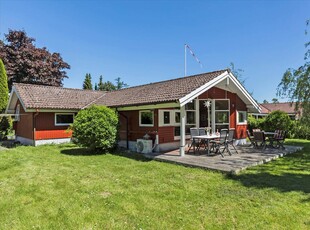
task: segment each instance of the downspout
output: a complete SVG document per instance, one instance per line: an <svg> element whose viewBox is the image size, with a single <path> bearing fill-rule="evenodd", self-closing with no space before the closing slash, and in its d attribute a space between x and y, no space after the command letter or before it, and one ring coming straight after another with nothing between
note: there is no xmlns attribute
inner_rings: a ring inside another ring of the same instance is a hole
<svg viewBox="0 0 310 230"><path fill-rule="evenodd" d="M35 139L36 125L36 118L35 120L36 117L39 113L39 109L36 109L36 112L33 116L33 135L34 147L35 145Z"/></svg>
<svg viewBox="0 0 310 230"><path fill-rule="evenodd" d="M121 113L119 113L120 115L126 119L126 148L129 149L129 128L128 117L125 115ZM117 108L116 111L118 111Z"/></svg>

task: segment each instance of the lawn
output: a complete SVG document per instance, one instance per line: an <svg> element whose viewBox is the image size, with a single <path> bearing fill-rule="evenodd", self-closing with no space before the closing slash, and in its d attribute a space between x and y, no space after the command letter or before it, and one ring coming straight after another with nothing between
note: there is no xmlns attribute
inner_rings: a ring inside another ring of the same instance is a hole
<svg viewBox="0 0 310 230"><path fill-rule="evenodd" d="M6 151L0 151L0 229L28 229L32 228L47 229L230 229L310 229L310 141L288 140L288 144L303 145L304 149L297 153L289 155L264 165L257 166L245 171L239 175L231 176L216 172L149 160L137 154L94 154L73 145L54 145L35 147L19 147Z"/></svg>

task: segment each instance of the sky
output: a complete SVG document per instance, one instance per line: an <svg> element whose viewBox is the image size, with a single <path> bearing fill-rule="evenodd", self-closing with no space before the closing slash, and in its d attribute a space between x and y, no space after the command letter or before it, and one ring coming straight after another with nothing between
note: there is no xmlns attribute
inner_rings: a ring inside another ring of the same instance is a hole
<svg viewBox="0 0 310 230"><path fill-rule="evenodd" d="M304 64L305 42L310 41L310 35L305 36L306 20L310 18L310 1L306 0L287 1L283 0L257 1L253 0L249 1L172 1L145 1L55 0L21 0L0 0L0 36L2 40L9 29L18 30L25 30L28 36L35 38L37 47L46 47L51 52L59 52L63 59L72 67L67 72L69 78L64 80L64 87L75 88L82 88L83 81L86 73L91 73L93 84L99 80L99 75L103 76L104 81L113 81L119 77L130 86L133 86L176 78L184 76L184 44L188 44L202 63L202 68L187 51L187 75L191 75L228 68L233 61L236 69L243 69L242 77L245 81L245 86L257 101L262 102L265 98L268 102L277 97L276 92L284 72L289 68L297 68ZM279 101L286 101L287 99L279 97Z"/></svg>

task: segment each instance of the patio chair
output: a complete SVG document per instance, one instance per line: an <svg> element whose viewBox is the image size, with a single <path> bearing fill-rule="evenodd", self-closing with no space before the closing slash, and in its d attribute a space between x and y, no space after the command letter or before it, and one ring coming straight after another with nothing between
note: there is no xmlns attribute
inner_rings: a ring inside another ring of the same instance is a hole
<svg viewBox="0 0 310 230"><path fill-rule="evenodd" d="M203 146L205 150L207 147L207 145L206 140L202 139L201 138L198 149ZM206 129L202 127L198 129L199 133L199 136L206 135Z"/></svg>
<svg viewBox="0 0 310 230"><path fill-rule="evenodd" d="M254 139L255 143L255 147L257 148L262 147L262 149L265 149L266 147L266 141L265 137L264 132L253 132Z"/></svg>
<svg viewBox="0 0 310 230"><path fill-rule="evenodd" d="M220 134L220 138L217 140L212 140L211 139L210 144L212 144L212 148L214 149L214 148L216 149L216 153L219 152L223 158L224 156L223 154L226 149L227 151L227 144L226 142L228 130L226 129L221 129ZM224 147L222 152L221 153L220 148L223 146Z"/></svg>
<svg viewBox="0 0 310 230"><path fill-rule="evenodd" d="M192 147L194 148L194 152L195 152L195 148L199 147L199 142L201 141L197 140L196 140L192 137L195 136L199 136L199 132L198 128L190 128L190 132L191 138L190 137L191 143L189 144L189 148L187 152L188 154L189 152Z"/></svg>
<svg viewBox="0 0 310 230"><path fill-rule="evenodd" d="M275 144L275 148L279 148L282 147L280 148L285 149L284 144L283 146L286 136L286 131L280 130L279 130L273 139L274 142L276 142Z"/></svg>
<svg viewBox="0 0 310 230"><path fill-rule="evenodd" d="M236 153L238 154L238 152L234 145L234 139L235 129L229 129L228 136L226 142L227 147L226 145L226 147L230 155L231 155L231 150L230 152L229 146L232 146Z"/></svg>
<svg viewBox="0 0 310 230"><path fill-rule="evenodd" d="M256 142L255 144L254 136L252 136L250 135L250 131L249 130L245 131L247 132L247 136L251 143L250 146L256 147Z"/></svg>

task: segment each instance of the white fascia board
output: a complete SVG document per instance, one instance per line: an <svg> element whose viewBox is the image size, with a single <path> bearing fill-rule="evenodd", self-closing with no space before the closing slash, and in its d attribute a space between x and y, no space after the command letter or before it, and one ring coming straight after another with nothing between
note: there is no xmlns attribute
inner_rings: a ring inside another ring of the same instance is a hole
<svg viewBox="0 0 310 230"><path fill-rule="evenodd" d="M46 112L61 113L75 113L79 111L80 110L74 109L66 109L68 110L64 109L29 109L25 112Z"/></svg>
<svg viewBox="0 0 310 230"><path fill-rule="evenodd" d="M223 80L228 77L228 72L226 71L220 75L212 80L203 85L190 93L182 98L179 99L180 105L181 106L183 106L197 97L209 89L213 87Z"/></svg>
<svg viewBox="0 0 310 230"><path fill-rule="evenodd" d="M247 91L244 87L237 79L232 73L229 73L229 77L238 88L244 95L254 107L256 109L260 112L261 110L260 106L258 104L254 99Z"/></svg>
<svg viewBox="0 0 310 230"><path fill-rule="evenodd" d="M117 108L118 111L127 111L138 110L155 109L172 108L179 108L180 106L180 104L176 102L171 102L173 103L166 103L156 104L146 105L136 106L120 107Z"/></svg>
<svg viewBox="0 0 310 230"><path fill-rule="evenodd" d="M24 110L24 111L28 112L26 110L26 108L17 91L15 88L15 86L13 85L10 96L9 100L5 113L9 112L7 111L13 111L9 109L11 102L11 101L13 98L13 97L15 93L17 97L20 102L21 103ZM14 106L15 108L15 105Z"/></svg>

